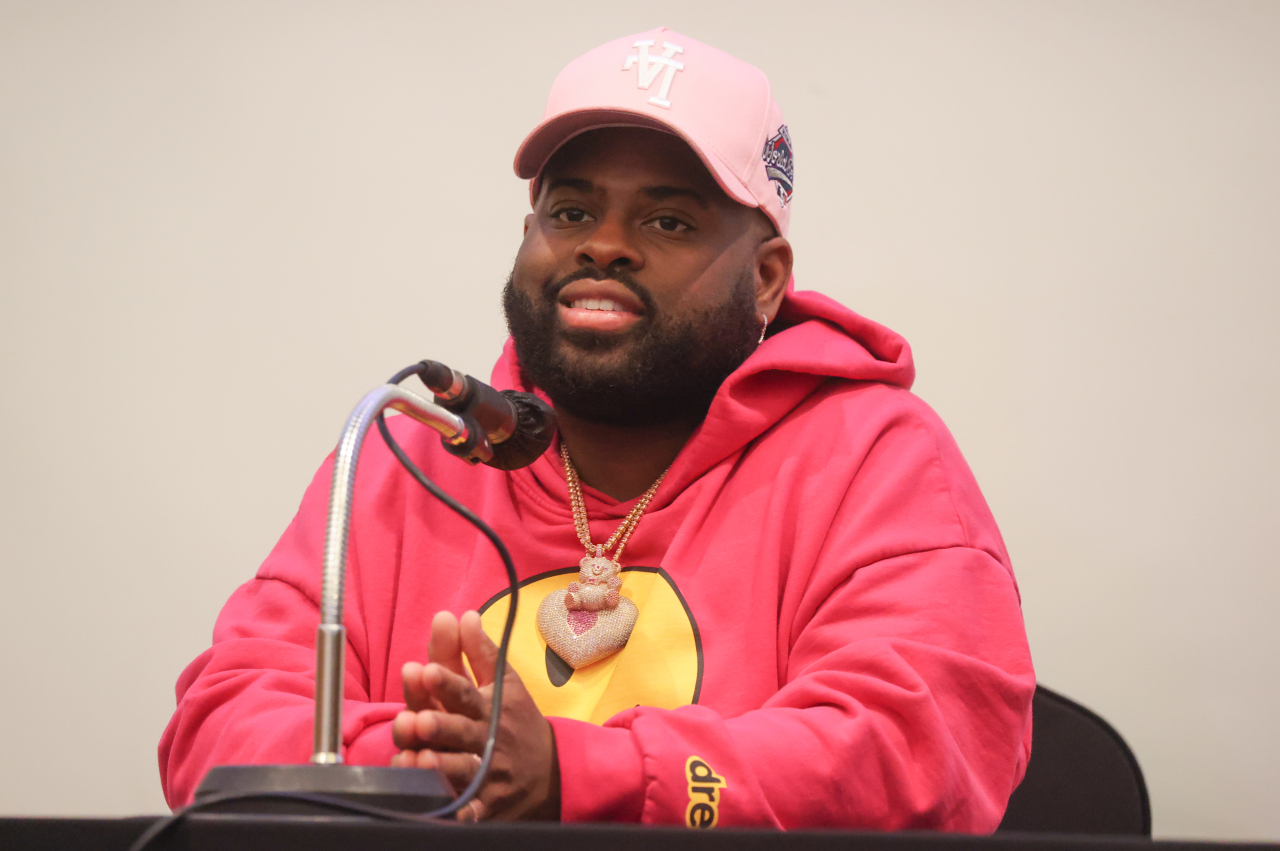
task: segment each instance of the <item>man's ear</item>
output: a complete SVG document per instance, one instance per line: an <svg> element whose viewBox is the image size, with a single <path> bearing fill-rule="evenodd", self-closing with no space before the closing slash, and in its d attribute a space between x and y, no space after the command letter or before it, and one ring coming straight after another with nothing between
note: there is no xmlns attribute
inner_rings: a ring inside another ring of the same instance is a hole
<svg viewBox="0 0 1280 851"><path fill-rule="evenodd" d="M792 248L786 238L779 236L764 241L757 247L755 257L755 277L756 311L766 317L770 323L774 320L792 274L793 258Z"/></svg>

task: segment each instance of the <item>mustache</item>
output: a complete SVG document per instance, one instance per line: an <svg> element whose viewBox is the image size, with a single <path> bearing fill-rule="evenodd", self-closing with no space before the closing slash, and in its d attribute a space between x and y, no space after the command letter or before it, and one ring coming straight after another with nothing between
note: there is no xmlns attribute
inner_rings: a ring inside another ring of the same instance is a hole
<svg viewBox="0 0 1280 851"><path fill-rule="evenodd" d="M639 299L648 315L654 315L655 307L651 294L624 268L617 268L612 271L607 272L595 266L584 266L584 267L557 280L543 289L543 300L553 305L558 301L559 293L570 284L582 280L613 280L620 283Z"/></svg>

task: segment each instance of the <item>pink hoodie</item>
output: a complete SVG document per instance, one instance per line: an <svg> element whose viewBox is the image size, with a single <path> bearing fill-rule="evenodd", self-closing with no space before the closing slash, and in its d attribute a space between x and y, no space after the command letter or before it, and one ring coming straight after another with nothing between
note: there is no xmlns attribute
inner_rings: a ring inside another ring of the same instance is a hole
<svg viewBox="0 0 1280 851"><path fill-rule="evenodd" d="M912 828L989 832L997 826L1029 757L1033 672L1008 554L971 473L944 425L909 389L915 372L905 340L814 292L791 292L784 301L776 332L723 384L705 421L677 458L624 552L623 593L640 607L636 628L624 650L575 672L553 663L533 621L540 599L571 581L584 552L575 535L563 469L554 450L516 473L469 467L441 451L434 433L403 417L390 421L398 438L431 478L486 519L506 541L524 584L511 661L553 724L560 764L563 820L738 826ZM315 628L330 462L317 473L296 517L254 578L235 592L216 622L213 643L177 681L177 709L159 745L160 771L170 806L185 805L209 766L232 763L305 762L310 754ZM394 752L389 722L403 706L399 670L406 660L424 660L432 614L480 608L494 637L506 605L504 571L488 542L409 479L375 434L360 459L346 595L348 641L344 740L348 763L385 765ZM605 541L632 506L583 486L593 540ZM493 373L496 387L519 386L510 344Z"/></svg>

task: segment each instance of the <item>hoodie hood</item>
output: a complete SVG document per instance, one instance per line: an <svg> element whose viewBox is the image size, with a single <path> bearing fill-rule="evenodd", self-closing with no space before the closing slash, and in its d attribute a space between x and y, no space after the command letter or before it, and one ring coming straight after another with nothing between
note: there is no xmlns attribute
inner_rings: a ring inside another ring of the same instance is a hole
<svg viewBox="0 0 1280 851"><path fill-rule="evenodd" d="M912 387L915 371L909 343L897 333L856 313L820 293L788 289L773 325L778 328L721 385L704 420L678 455L650 506L656 509L669 502L706 471L755 440L830 379L877 382L906 389ZM535 392L523 382L513 343L509 338L490 378L495 388ZM564 473L554 448L527 469L547 488L557 493L563 489ZM634 501L618 503L607 496L584 486L604 506L616 506L621 517Z"/></svg>

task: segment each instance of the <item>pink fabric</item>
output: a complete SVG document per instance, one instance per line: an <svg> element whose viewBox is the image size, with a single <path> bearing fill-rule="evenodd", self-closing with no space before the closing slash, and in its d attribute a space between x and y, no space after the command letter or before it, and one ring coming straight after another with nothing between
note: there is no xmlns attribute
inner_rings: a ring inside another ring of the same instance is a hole
<svg viewBox="0 0 1280 851"><path fill-rule="evenodd" d="M599 725L553 717L562 781L562 817L568 821L616 820L682 824L695 813L686 769L696 755L725 782L716 788L719 826L917 828L985 832L995 829L1030 754L1030 701L1035 683L1008 553L975 482L946 428L908 388L914 373L909 349L902 338L813 292L789 293L776 332L722 387L705 422L676 460L627 549L625 564L661 566L677 585L701 633L704 668L698 703L667 711L638 705ZM213 646L190 665L177 684L178 708L159 746L160 769L168 803L184 805L209 766L228 763L305 761L309 755L318 588L330 464L324 464L293 522L255 577L235 593L216 622ZM432 614L477 608L506 587L500 560L474 530L424 493L373 435L359 464L346 601L349 634L344 739L351 763L385 764L393 752L388 721L403 704L398 669L425 656ZM553 452L514 474L469 467L442 452L433 433L404 418L393 419L398 438L430 476L491 523L509 545L522 578L577 564L583 553L574 533L563 470ZM594 537L603 541L631 507L583 487ZM494 371L498 386L517 385L510 347Z"/></svg>

